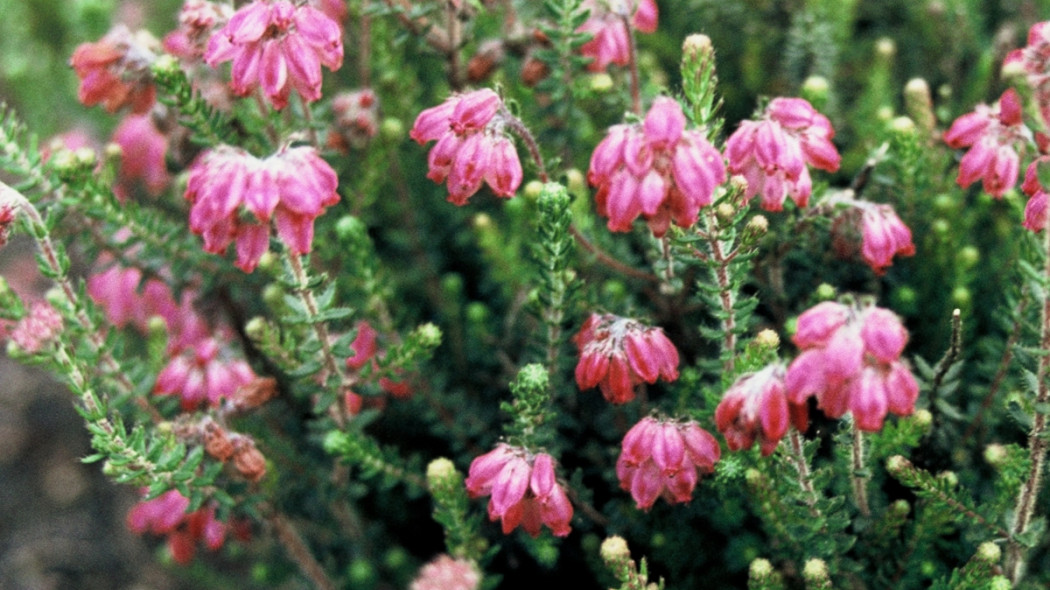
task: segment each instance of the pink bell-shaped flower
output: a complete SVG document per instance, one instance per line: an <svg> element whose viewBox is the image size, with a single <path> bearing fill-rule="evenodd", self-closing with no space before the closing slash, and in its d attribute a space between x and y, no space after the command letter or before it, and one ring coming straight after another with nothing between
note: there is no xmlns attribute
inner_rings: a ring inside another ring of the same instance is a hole
<svg viewBox="0 0 1050 590"><path fill-rule="evenodd" d="M608 219L608 228L612 231L629 231L635 219L644 217L654 235L661 238L673 222L680 227L688 227L695 223L700 209L712 202L715 189L726 180L725 166L720 154L699 130L685 130L686 118L678 102L668 97L656 98L642 125L615 125L594 150L588 172L588 181L599 189L595 197L598 213Z"/></svg>
<svg viewBox="0 0 1050 590"><path fill-rule="evenodd" d="M655 0L584 0L582 7L590 10L589 18L579 27L578 31L592 35L592 39L579 48L582 55L593 58L588 67L591 71L599 72L604 71L610 63L622 66L629 64L630 55L629 44L629 33L624 22L626 18L634 29L646 33L654 33L657 27L658 9Z"/></svg>
<svg viewBox="0 0 1050 590"><path fill-rule="evenodd" d="M245 96L260 88L275 109L285 108L292 89L307 102L317 101L321 97L322 65L333 71L341 67L343 56L342 33L340 26L322 11L311 6L284 0L256 0L238 9L223 28L211 36L203 59L212 67L224 62L232 61L232 88L238 95Z"/></svg>
<svg viewBox="0 0 1050 590"><path fill-rule="evenodd" d="M669 421L646 417L628 431L622 442L622 451L616 465L617 475L622 489L629 491L639 509L648 510L660 496L670 503L683 503L691 500L693 490L701 475L710 474L720 457L720 448L714 437L693 421L685 422Z"/></svg>
<svg viewBox="0 0 1050 590"><path fill-rule="evenodd" d="M501 520L504 534L508 534L520 525L533 537L539 536L541 525L546 525L555 536L565 536L569 533L573 509L564 490L556 480L553 459L546 453L533 454L525 449L500 443L493 451L475 458L471 465L465 483L469 495L474 498L490 495L488 513L491 521Z"/></svg>
<svg viewBox="0 0 1050 590"><path fill-rule="evenodd" d="M960 162L957 183L964 188L981 178L984 191L999 199L1016 184L1019 175L1020 157L1018 152L1032 136L1030 130L1024 125L1020 97L1014 89L1007 89L994 106L978 105L974 112L958 117L944 135L945 142L952 148L970 147Z"/></svg>
<svg viewBox="0 0 1050 590"><path fill-rule="evenodd" d="M859 308L834 302L824 302L801 314L798 319L798 330L792 341L803 351L790 365L784 380L789 403L804 404L809 396L815 396L819 407L829 418L838 418L850 411L858 428L867 431L881 430L887 412L902 416L913 414L918 394L918 384L905 363L900 358L908 338L907 332L899 318L889 310L873 306Z"/></svg>
<svg viewBox="0 0 1050 590"><path fill-rule="evenodd" d="M428 178L438 183L447 182L449 201L461 206L486 183L498 197L513 197L523 178L523 171L514 144L504 132L509 115L500 97L489 88L452 96L442 104L421 111L410 132L410 137L422 145L432 141L437 141L428 156Z"/></svg>
<svg viewBox="0 0 1050 590"><path fill-rule="evenodd" d="M780 211L785 200L788 196L800 207L807 205L812 191L812 182L808 166L832 172L839 168L840 156L831 141L834 136L834 131L828 119L816 111L804 98L774 98L768 105L762 118L756 121L744 121L726 142L726 151L729 173L742 175L748 182L743 198L749 200L756 195L761 195L761 207L769 211Z"/></svg>
<svg viewBox="0 0 1050 590"><path fill-rule="evenodd" d="M635 386L643 382L652 384L661 379L670 382L677 379L679 358L677 350L660 328L647 327L637 321L608 314L591 314L573 340L579 348L580 359L575 370L576 382L581 389L600 388L604 397L611 403L622 404L635 398Z"/></svg>
<svg viewBox="0 0 1050 590"><path fill-rule="evenodd" d="M758 439L763 456L770 455L787 432L789 425L804 433L808 425L808 410L806 404L796 404L788 401L784 381L787 369L780 363L774 363L756 372L739 378L727 391L716 409L715 420L717 428L725 437L730 450L750 449Z"/></svg>

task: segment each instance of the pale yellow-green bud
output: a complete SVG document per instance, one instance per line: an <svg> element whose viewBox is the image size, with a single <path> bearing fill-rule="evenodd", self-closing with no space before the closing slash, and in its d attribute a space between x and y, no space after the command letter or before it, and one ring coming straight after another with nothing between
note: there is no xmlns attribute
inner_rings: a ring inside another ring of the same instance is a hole
<svg viewBox="0 0 1050 590"><path fill-rule="evenodd" d="M405 134L404 125L401 119L393 117L387 117L380 123L380 134L382 138L389 140L397 140L403 138Z"/></svg>
<svg viewBox="0 0 1050 590"><path fill-rule="evenodd" d="M277 255L272 252L268 251L263 253L259 260L258 268L263 271L271 271L277 263L278 259Z"/></svg>
<svg viewBox="0 0 1050 590"><path fill-rule="evenodd" d="M103 155L106 161L116 161L123 157L123 150L120 145L114 142L109 142L104 146Z"/></svg>
<svg viewBox="0 0 1050 590"><path fill-rule="evenodd" d="M544 183L538 180L531 180L524 186L523 195L530 200L534 200L538 198L543 190L544 186Z"/></svg>
<svg viewBox="0 0 1050 590"><path fill-rule="evenodd" d="M163 53L152 63L151 68L155 74L161 75L168 74L172 74L178 71L180 67L175 57L169 54Z"/></svg>
<svg viewBox="0 0 1050 590"><path fill-rule="evenodd" d="M883 106L876 110L876 118L882 121L887 122L891 121L895 117L895 113L892 107L888 106Z"/></svg>
<svg viewBox="0 0 1050 590"><path fill-rule="evenodd" d="M447 483L456 481L461 477L452 461L444 457L440 457L431 461L426 468L426 479L430 488L439 487Z"/></svg>
<svg viewBox="0 0 1050 590"><path fill-rule="evenodd" d="M816 299L820 301L830 301L837 297L837 291L835 287L827 283L822 283L816 288L815 295Z"/></svg>
<svg viewBox="0 0 1050 590"><path fill-rule="evenodd" d="M738 175L732 175L729 180L729 188L735 191L742 192L746 191L748 184L746 178L742 175L736 174Z"/></svg>
<svg viewBox="0 0 1050 590"><path fill-rule="evenodd" d="M719 219L726 222L731 221L737 210L729 203L720 203L716 209L716 214Z"/></svg>
<svg viewBox="0 0 1050 590"><path fill-rule="evenodd" d="M150 335L163 336L167 333L167 321L162 316L156 315L151 315L147 321L147 331Z"/></svg>
<svg viewBox="0 0 1050 590"><path fill-rule="evenodd" d="M911 508L909 504L906 500L900 499L890 504L888 509L891 514L898 517L905 517L909 513Z"/></svg>
<svg viewBox="0 0 1050 590"><path fill-rule="evenodd" d="M440 345L442 338L442 332L438 326L429 322L418 326L415 331L415 335L420 345L429 348L435 348Z"/></svg>
<svg viewBox="0 0 1050 590"><path fill-rule="evenodd" d="M947 483L951 487L957 486L959 482L957 474L953 471L947 470L940 472L937 476L937 478Z"/></svg>
<svg viewBox="0 0 1050 590"><path fill-rule="evenodd" d="M886 464L887 471L888 471L892 474L900 474L909 468L911 464L907 459L900 455L894 455L887 459Z"/></svg>
<svg viewBox="0 0 1050 590"><path fill-rule="evenodd" d="M265 319L260 316L255 316L249 320L245 326L245 332L249 339L257 342L262 340L265 336L268 330L268 326Z"/></svg>
<svg viewBox="0 0 1050 590"><path fill-rule="evenodd" d="M817 558L813 558L806 561L803 570L803 576L807 581L817 583L829 580L829 573L827 565L824 560Z"/></svg>
<svg viewBox="0 0 1050 590"><path fill-rule="evenodd" d="M602 543L600 549L600 554L603 560L608 563L613 563L625 560L630 559L630 551L627 543L621 536L612 536L605 539Z"/></svg>
<svg viewBox="0 0 1050 590"><path fill-rule="evenodd" d="M899 116L892 119L889 124L890 130L900 135L906 135L914 133L916 129L916 124L909 116Z"/></svg>
<svg viewBox="0 0 1050 590"><path fill-rule="evenodd" d="M586 194L587 190L586 179L582 171L576 168L571 168L566 171L566 187L571 194L577 195Z"/></svg>
<svg viewBox="0 0 1050 590"><path fill-rule="evenodd" d="M763 215L757 214L748 221L746 226L746 230L754 234L763 235L769 230L769 220Z"/></svg>
<svg viewBox="0 0 1050 590"><path fill-rule="evenodd" d="M711 40L707 35L701 34L691 34L684 39L682 49L683 55L689 58L695 58L698 56L711 53L713 50L713 45Z"/></svg>
<svg viewBox="0 0 1050 590"><path fill-rule="evenodd" d="M774 574L775 571L772 564L768 559L762 558L756 558L751 563L749 567L749 577L752 579L765 579Z"/></svg>
<svg viewBox="0 0 1050 590"><path fill-rule="evenodd" d="M744 478L746 482L750 485L758 485L764 481L764 477L761 471L753 468L748 468L745 472Z"/></svg>
<svg viewBox="0 0 1050 590"><path fill-rule="evenodd" d="M998 563L1002 555L1001 548L996 544L992 542L983 542L978 548L975 555L976 558L982 561L992 564Z"/></svg>
<svg viewBox="0 0 1050 590"><path fill-rule="evenodd" d="M473 220L473 224L476 229L483 231L488 229L492 227L492 219L488 214L484 213L479 213L475 215Z"/></svg>
<svg viewBox="0 0 1050 590"><path fill-rule="evenodd" d="M607 92L614 87L614 82L610 75L606 73L597 73L590 76L590 86L591 90L601 93Z"/></svg>
<svg viewBox="0 0 1050 590"><path fill-rule="evenodd" d="M93 168L97 162L97 155L94 149L87 147L81 147L74 151L76 159L78 165L87 168Z"/></svg>
<svg viewBox="0 0 1050 590"><path fill-rule="evenodd" d="M878 56L885 59L893 58L896 53L896 45L895 41L889 38L881 38L876 43L875 49Z"/></svg>
<svg viewBox="0 0 1050 590"><path fill-rule="evenodd" d="M803 82L801 90L802 97L809 101L816 109L820 110L824 108L828 100L830 89L830 84L826 77L820 76L810 76Z"/></svg>
<svg viewBox="0 0 1050 590"><path fill-rule="evenodd" d="M770 349L770 350L775 349L780 345L780 338L776 332L770 329L763 329L756 335L754 340L755 344L763 348Z"/></svg>
<svg viewBox="0 0 1050 590"><path fill-rule="evenodd" d="M918 427L925 429L932 425L933 416L929 410L924 409L920 409L915 411L911 419Z"/></svg>
<svg viewBox="0 0 1050 590"><path fill-rule="evenodd" d="M993 467L999 468L1003 466L1009 457L1009 453L1004 445L996 443L987 445L983 454L983 456L986 462Z"/></svg>
<svg viewBox="0 0 1050 590"><path fill-rule="evenodd" d="M1001 77L1005 80L1010 80L1023 77L1027 75L1027 72L1024 65L1018 60L1009 60L1003 64L1001 71Z"/></svg>
<svg viewBox="0 0 1050 590"><path fill-rule="evenodd" d="M921 100L925 102L930 102L931 90L926 80L922 78L912 78L904 85L904 93L906 98Z"/></svg>
<svg viewBox="0 0 1050 590"><path fill-rule="evenodd" d="M999 575L992 578L988 586L988 590L1011 590L1013 586L1009 579L1001 575Z"/></svg>

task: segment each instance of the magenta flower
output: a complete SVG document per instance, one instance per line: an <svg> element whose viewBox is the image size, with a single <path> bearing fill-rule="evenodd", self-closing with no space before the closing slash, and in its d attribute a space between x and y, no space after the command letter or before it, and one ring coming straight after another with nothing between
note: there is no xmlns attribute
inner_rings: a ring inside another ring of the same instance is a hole
<svg viewBox="0 0 1050 590"><path fill-rule="evenodd" d="M232 9L229 5L216 3L206 0L186 0L180 10L178 16L178 28L165 36L163 40L164 50L188 62L196 62L202 59L209 39L213 33L228 22L232 14Z"/></svg>
<svg viewBox="0 0 1050 590"><path fill-rule="evenodd" d="M801 405L811 395L816 397L819 406L829 418L838 418L850 411L858 428L867 431L880 431L887 412L902 416L913 414L918 394L918 386L910 370L900 357L909 335L898 317L891 311L873 306L858 308L834 302L823 302L799 315L793 342L803 351L789 366L785 381L789 401Z"/></svg>
<svg viewBox="0 0 1050 590"><path fill-rule="evenodd" d="M186 513L191 501L176 490L171 490L154 499L141 501L130 509L127 515L127 526L134 532L141 534L147 532L157 535L167 535L169 549L176 562L185 565L192 561L198 542L203 542L208 549L213 551L221 548L225 541L227 525L216 519L214 507L203 507L191 513Z"/></svg>
<svg viewBox="0 0 1050 590"><path fill-rule="evenodd" d="M750 449L758 439L763 457L770 455L791 426L804 433L808 426L808 409L806 405L788 402L784 381L787 372L781 363L773 363L757 372L741 376L725 393L715 412L716 427L726 439L730 450Z"/></svg>
<svg viewBox="0 0 1050 590"><path fill-rule="evenodd" d="M217 407L223 399L232 398L237 389L254 381L257 377L249 365L243 360L234 357L213 338L207 338L198 342L195 346L183 348L170 359L168 363L159 373L154 388L154 393L160 395L178 395L183 410L192 411L203 405L209 407Z"/></svg>
<svg viewBox="0 0 1050 590"><path fill-rule="evenodd" d="M1014 89L1007 89L996 104L990 107L983 104L976 106L975 111L957 118L944 136L945 142L952 148L970 147L961 160L956 183L965 188L980 178L986 193L998 198L1015 185L1019 174L1020 156L1018 152L1032 137L1030 130L1024 124L1020 98Z"/></svg>
<svg viewBox="0 0 1050 590"><path fill-rule="evenodd" d="M463 559L455 559L446 554L442 554L422 567L417 576L409 586L409 590L477 590L481 581L481 577L476 566L470 561Z"/></svg>
<svg viewBox="0 0 1050 590"><path fill-rule="evenodd" d="M438 183L447 182L449 193L448 201L461 206L485 183L500 197L512 197L522 182L523 172L513 142L503 132L511 116L496 93L488 88L453 96L440 105L425 110L417 117L409 136L421 145L437 140L428 156L428 178Z"/></svg>
<svg viewBox="0 0 1050 590"><path fill-rule="evenodd" d="M541 525L546 525L555 536L566 536L570 531L570 523L573 513L573 508L560 484L556 480L553 459L546 453L531 454L528 450L501 443L493 450L473 460L465 483L469 495L473 498L491 495L487 510L491 521L501 519L503 534L508 534L520 524L533 538L539 535Z"/></svg>
<svg viewBox="0 0 1050 590"><path fill-rule="evenodd" d="M629 46L630 40L624 19L629 18L630 24L634 29L646 33L656 32L658 17L658 9L655 0L612 0L606 1L584 0L582 7L590 10L589 18L579 27L578 31L592 35L591 39L580 48L580 53L594 60L587 66L591 71L602 72L611 63L623 66L628 64L630 57Z"/></svg>
<svg viewBox="0 0 1050 590"><path fill-rule="evenodd" d="M113 134L113 140L121 149L121 156L118 189L126 195L135 182L141 182L150 194L156 196L166 188L170 180L165 159L168 145L168 138L157 129L150 115L132 115L125 117Z"/></svg>
<svg viewBox="0 0 1050 590"><path fill-rule="evenodd" d="M333 72L342 65L343 49L340 26L323 12L308 5L298 5L288 0L256 0L237 11L223 28L210 37L204 58L211 67L232 60L232 88L237 95L246 96L261 87L265 95L276 110L284 108L293 89L308 103L320 99L322 82L321 65Z"/></svg>
<svg viewBox="0 0 1050 590"><path fill-rule="evenodd" d="M1034 93L1035 102L1039 107L1044 123L1050 124L1050 20L1033 24L1029 30L1026 47L1009 52L1004 61L1003 68L1004 72L1009 69L1016 68L1021 69Z"/></svg>
<svg viewBox="0 0 1050 590"><path fill-rule="evenodd" d="M156 58L156 42L146 32L134 34L124 25L118 25L97 42L80 44L75 50L69 62L80 80L78 95L79 101L88 107L100 103L110 114L128 105L135 114L147 113L155 102L155 89L150 78L149 67Z"/></svg>
<svg viewBox="0 0 1050 590"><path fill-rule="evenodd" d="M379 131L379 104L376 94L370 89L366 88L360 90L343 92L334 96L331 102L331 106L334 117L333 126L328 138L329 146L343 150L363 148Z"/></svg>
<svg viewBox="0 0 1050 590"><path fill-rule="evenodd" d="M834 221L832 227L833 243L840 256L849 258L859 253L864 260L878 276L884 274L887 267L892 265L894 256L914 256L915 250L910 229L901 221L891 204L878 204L847 197L834 200L836 204L845 205L846 209Z"/></svg>
<svg viewBox="0 0 1050 590"><path fill-rule="evenodd" d="M336 174L311 146L286 147L262 161L237 148L223 146L206 152L192 165L185 195L191 203L190 230L204 237L205 251L220 254L236 241L237 266L246 272L252 272L262 255L269 250L270 224L272 220L279 238L293 254L300 255L311 251L314 220L328 207L338 202Z"/></svg>
<svg viewBox="0 0 1050 590"><path fill-rule="evenodd" d="M608 228L612 231L629 231L634 220L643 215L655 237L663 237L672 221L681 228L695 224L700 208L711 203L716 187L726 180L725 166L721 156L700 130L685 130L686 118L678 102L668 97L656 98L642 125L615 125L596 148L591 158L587 180L597 188L596 201L598 213L608 218Z"/></svg>
<svg viewBox="0 0 1050 590"><path fill-rule="evenodd" d="M834 173L838 169L841 157L832 143L834 131L828 119L813 108L806 100L799 98L775 98L768 105L762 119L755 121L744 121L726 142L726 152L730 173L742 175L748 182L744 195L746 201L761 193L761 207L769 211L781 211L786 198L790 197L800 207L806 206L812 191L812 180L807 165Z"/></svg>
<svg viewBox="0 0 1050 590"><path fill-rule="evenodd" d="M621 488L630 492L639 509L648 510L658 497L662 497L669 503L683 503L691 501L693 490L701 475L710 474L720 457L720 448L714 437L693 421L683 422L659 420L647 416L629 430L623 440L621 454L617 462L616 469Z"/></svg>
<svg viewBox="0 0 1050 590"><path fill-rule="evenodd" d="M1050 162L1050 156L1042 156L1031 163L1026 171L1025 178L1022 184L1022 191L1029 196L1029 200L1025 207L1023 227L1037 233L1045 229L1048 221L1048 204L1050 204L1050 197L1039 181L1038 174L1039 164L1046 165Z"/></svg>
<svg viewBox="0 0 1050 590"><path fill-rule="evenodd" d="M670 382L677 379L679 358L677 350L660 328L647 327L637 321L609 314L595 314L590 315L573 339L578 347L580 358L575 370L575 378L581 390L599 387L605 399L614 404L623 404L635 398L635 386L643 382L651 384L660 379Z"/></svg>
<svg viewBox="0 0 1050 590"><path fill-rule="evenodd" d="M10 339L22 351L29 354L37 353L50 344L54 343L62 331L63 323L61 315L46 301L41 300L32 302L28 313L15 326L10 333Z"/></svg>

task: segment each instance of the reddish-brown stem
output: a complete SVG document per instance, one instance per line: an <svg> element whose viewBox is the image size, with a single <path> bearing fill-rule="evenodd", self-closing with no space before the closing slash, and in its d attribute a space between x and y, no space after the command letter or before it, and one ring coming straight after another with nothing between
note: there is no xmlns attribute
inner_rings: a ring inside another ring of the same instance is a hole
<svg viewBox="0 0 1050 590"><path fill-rule="evenodd" d="M371 44L372 40L371 31L372 21L371 17L363 9L359 22L359 28L357 37L358 47L358 73L361 87L367 88L370 87L371 58Z"/></svg>
<svg viewBox="0 0 1050 590"><path fill-rule="evenodd" d="M821 515L816 506L817 495L812 483L811 473L806 459L800 434L794 427L789 428L788 438L791 451L791 459L798 474L798 482L805 495L805 501L809 509L811 516L818 519Z"/></svg>
<svg viewBox="0 0 1050 590"><path fill-rule="evenodd" d="M630 75L632 111L637 115L642 116L642 111L640 93L640 86L637 56L636 44L632 27L630 22L631 18L629 14L620 15L622 24L625 28L628 45L628 50L629 60L628 67Z"/></svg>
<svg viewBox="0 0 1050 590"><path fill-rule="evenodd" d="M851 476L854 500L861 515L867 517L871 516L866 487L868 479L861 474L865 468L864 447L863 435L854 421L852 426L853 442L851 449L852 465L852 471Z"/></svg>
<svg viewBox="0 0 1050 590"><path fill-rule="evenodd" d="M525 143L526 148L537 167L537 174L542 182L548 182L549 178L538 144L529 130L521 120L513 116L504 107L501 111L506 126Z"/></svg>
<svg viewBox="0 0 1050 590"><path fill-rule="evenodd" d="M612 269L617 271L629 277L652 283L660 283L659 277L631 267L617 260L607 253L603 251L591 242L574 226L570 226L570 232L579 245L589 252L597 257L598 261Z"/></svg>
<svg viewBox="0 0 1050 590"><path fill-rule="evenodd" d="M723 370L728 375L732 375L735 369L735 360L737 340L736 330L737 330L734 295L731 285L728 268L729 264L735 256L735 252L725 252L721 241L718 235L718 221L712 209L706 208L706 217L708 228L707 239L710 249L710 261L714 262L713 271L718 286L720 305L724 314L723 325Z"/></svg>
<svg viewBox="0 0 1050 590"><path fill-rule="evenodd" d="M398 22L415 36L423 36L426 43L440 53L445 54L449 53L451 44L445 31L431 25L428 19L422 17L415 20L408 17L406 13L412 9L410 0L384 0L388 7L401 9L396 11Z"/></svg>
<svg viewBox="0 0 1050 590"><path fill-rule="evenodd" d="M302 574L319 590L334 590L338 587L328 576L321 565L312 554L299 532L290 521L278 512L271 510L266 519L275 532L276 537L291 559L299 568Z"/></svg>

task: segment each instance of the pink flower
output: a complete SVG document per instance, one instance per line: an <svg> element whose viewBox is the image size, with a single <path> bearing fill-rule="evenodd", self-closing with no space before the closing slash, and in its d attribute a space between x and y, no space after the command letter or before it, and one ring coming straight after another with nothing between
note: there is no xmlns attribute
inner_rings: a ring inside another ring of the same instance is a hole
<svg viewBox="0 0 1050 590"><path fill-rule="evenodd" d="M442 554L424 566L410 585L408 590L477 590L481 580L477 567L471 562L463 559L455 559L446 554Z"/></svg>
<svg viewBox="0 0 1050 590"><path fill-rule="evenodd" d="M191 501L176 490L171 490L154 499L141 501L130 509L127 515L127 526L134 532L140 534L147 532L156 535L166 535L171 553L176 562L185 565L192 561L198 542L203 542L208 549L213 551L221 548L225 540L227 525L216 519L214 507L203 507L191 513L186 513Z"/></svg>
<svg viewBox="0 0 1050 590"><path fill-rule="evenodd" d="M184 348L176 353L158 375L153 393L160 395L179 395L183 411L192 411L203 405L210 407L217 407L223 399L232 398L239 387L247 385L256 379L256 375L245 361L232 357L230 352L220 347L220 343L213 338L200 340L195 346Z"/></svg>
<svg viewBox="0 0 1050 590"><path fill-rule="evenodd" d="M566 536L570 531L570 523L573 513L573 508L560 484L556 480L553 459L546 453L533 454L525 449L500 443L494 450L473 460L465 483L467 491L472 498L489 496L488 513L491 521L501 519L503 534L508 534L520 524L533 538L539 535L541 525L546 525L555 536Z"/></svg>
<svg viewBox="0 0 1050 590"><path fill-rule="evenodd" d="M711 203L716 187L725 181L725 167L721 156L700 130L685 130L686 118L678 102L668 97L656 98L642 125L615 125L596 148L591 158L587 180L597 188L596 201L598 213L609 218L608 227L611 231L629 231L634 220L640 216L644 217L654 235L660 237L665 234L672 220L680 227L688 227L696 222L700 208Z"/></svg>
<svg viewBox="0 0 1050 590"><path fill-rule="evenodd" d="M178 28L164 37L163 42L164 50L180 58L194 63L202 59L209 39L216 29L223 27L229 20L233 12L229 5L216 3L206 0L186 0L180 10L178 16Z"/></svg>
<svg viewBox="0 0 1050 590"><path fill-rule="evenodd" d="M237 148L222 146L206 152L192 165L185 196L191 203L190 230L204 237L205 251L222 254L232 242L236 242L237 266L246 272L254 270L260 258L269 249L270 223L272 219L278 236L291 252L297 255L308 253L312 246L314 220L328 207L338 202L336 174L311 146L286 147L262 161Z"/></svg>
<svg viewBox="0 0 1050 590"><path fill-rule="evenodd" d="M1039 107L1044 123L1050 124L1050 21L1036 23L1030 27L1027 39L1027 45L1023 48L1012 51L1005 58L1003 66L1004 72L1010 68L1016 67L1022 71L1034 93L1035 102Z"/></svg>
<svg viewBox="0 0 1050 590"><path fill-rule="evenodd" d="M306 102L317 101L321 97L322 65L335 72L342 65L343 49L340 26L323 12L308 5L297 5L287 0L256 0L237 11L223 28L210 38L204 58L211 67L232 60L232 88L238 95L245 96L260 87L275 109L283 109L293 88Z"/></svg>
<svg viewBox="0 0 1050 590"><path fill-rule="evenodd" d="M908 256L914 255L915 249L910 229L901 221L892 205L875 203L847 197L834 200L836 204L845 205L845 209L834 221L832 225L833 243L837 252L844 258L850 258L859 252L864 260L876 274L883 275L887 266L891 266L895 255Z"/></svg>
<svg viewBox="0 0 1050 590"><path fill-rule="evenodd" d="M1025 208L1023 226L1031 231L1036 232L1042 231L1047 226L1048 210L1048 194L1039 181L1038 170L1040 165L1045 166L1050 165L1050 156L1041 156L1031 163L1027 169L1022 186L1022 191L1029 196L1029 200Z"/></svg>
<svg viewBox="0 0 1050 590"><path fill-rule="evenodd" d="M331 106L334 117L333 126L328 138L329 146L343 150L363 148L377 133L379 128L379 106L376 94L368 88L350 92L343 92L332 98Z"/></svg>
<svg viewBox="0 0 1050 590"><path fill-rule="evenodd" d="M787 400L784 382L786 371L782 363L774 363L758 371L739 378L726 392L715 413L716 426L726 439L730 450L750 449L758 439L763 456L770 455L787 432L789 425L793 425L798 431L804 432L808 426L808 410L805 404L791 403Z"/></svg>
<svg viewBox="0 0 1050 590"><path fill-rule="evenodd" d="M449 193L448 201L462 206L485 182L498 197L512 197L521 183L523 172L513 142L503 132L511 116L496 93L488 88L467 93L453 96L440 105L422 111L417 118L409 135L421 145L437 140L428 157L428 178L438 183L447 182Z"/></svg>
<svg viewBox="0 0 1050 590"><path fill-rule="evenodd" d="M830 418L838 418L850 411L859 430L880 431L887 412L902 416L913 414L918 394L918 385L906 364L899 359L909 336L899 318L889 310L873 306L859 308L832 302L823 302L798 317L798 329L793 341L803 351L789 366L785 381L788 401L802 405L810 395L815 396L819 406Z"/></svg>
<svg viewBox="0 0 1050 590"><path fill-rule="evenodd" d="M74 51L70 63L80 80L78 98L86 107L101 103L108 112L114 112L128 105L134 113L141 114L148 112L155 100L155 89L150 79L149 67L156 58L155 47L156 42L145 32L132 34L125 25L117 25L97 42L80 44Z"/></svg>
<svg viewBox="0 0 1050 590"><path fill-rule="evenodd" d="M122 155L119 174L121 192L127 193L136 181L141 181L151 195L157 195L166 188L170 180L165 159L168 143L167 137L157 129L150 115L137 115L131 114L124 119L114 132L113 141L120 146Z"/></svg>
<svg viewBox="0 0 1050 590"><path fill-rule="evenodd" d="M980 178L986 193L998 198L1015 185L1019 174L1020 156L1017 150L1032 138L1030 130L1024 125L1020 99L1015 89L1007 89L994 106L978 105L974 112L958 117L944 136L945 142L952 148L970 147L961 160L956 183L965 188Z"/></svg>
<svg viewBox="0 0 1050 590"><path fill-rule="evenodd" d="M351 345L355 355L347 358L345 362L348 369L359 371L369 365L374 372L380 369L378 361L383 355L378 355L379 350L377 344L378 333L368 322L361 320L356 325L357 333ZM413 392L412 388L408 383L401 381L395 381L382 376L379 380L379 385L383 390L397 398L404 399L410 397ZM362 400L354 399L350 406L358 406L358 411ZM358 398L361 398L357 394L353 394Z"/></svg>
<svg viewBox="0 0 1050 590"><path fill-rule="evenodd" d="M807 165L831 172L838 170L841 158L831 141L834 131L828 119L816 111L806 100L799 98L775 98L768 105L762 119L755 121L744 121L727 141L726 150L730 173L743 175L747 182L744 198L748 200L761 193L761 207L769 211L780 211L788 195L800 207L807 205L812 189L812 182Z"/></svg>
<svg viewBox="0 0 1050 590"><path fill-rule="evenodd" d="M592 71L604 71L611 62L622 66L628 64L630 57L629 47L630 39L624 20L629 17L631 26L641 32L652 33L657 29L658 10L655 0L584 0L582 7L590 10L589 18L579 27L578 32L588 33L593 37L579 49L582 54L594 59L587 67Z"/></svg>
<svg viewBox="0 0 1050 590"><path fill-rule="evenodd" d="M27 315L20 320L11 331L10 336L11 341L25 353L34 354L55 341L62 331L63 323L61 315L46 301L41 300L32 302Z"/></svg>
<svg viewBox="0 0 1050 590"><path fill-rule="evenodd" d="M647 327L637 321L608 314L591 314L573 340L577 344L580 354L580 359L575 370L575 378L580 389L589 389L597 386L608 401L615 404L623 404L633 399L635 395L634 387L643 382L651 384L661 378L669 382L677 379L679 358L677 350L660 328Z"/></svg>
<svg viewBox="0 0 1050 590"><path fill-rule="evenodd" d="M10 229L17 215L15 200L9 198L6 192L0 191L0 248L7 244Z"/></svg>
<svg viewBox="0 0 1050 590"><path fill-rule="evenodd" d="M693 490L701 475L710 474L720 457L720 448L714 437L693 421L683 422L660 420L647 416L628 431L622 442L622 449L616 468L621 488L630 492L639 509L648 510L658 497L662 497L669 503L684 503L691 501Z"/></svg>

